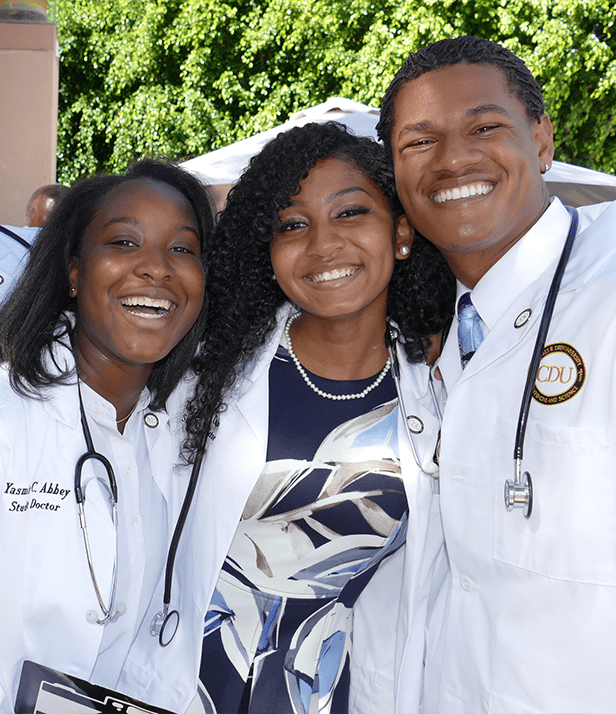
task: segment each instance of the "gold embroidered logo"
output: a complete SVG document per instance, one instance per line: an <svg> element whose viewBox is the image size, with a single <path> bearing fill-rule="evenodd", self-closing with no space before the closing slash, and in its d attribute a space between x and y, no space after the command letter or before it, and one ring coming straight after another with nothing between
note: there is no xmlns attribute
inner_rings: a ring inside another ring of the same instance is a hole
<svg viewBox="0 0 616 714"><path fill-rule="evenodd" d="M586 369L581 356L575 348L565 343L554 343L544 347L542 351L542 358L537 373L536 380L532 395L535 400L545 405L560 404L570 399L578 393L583 386L586 376Z"/></svg>

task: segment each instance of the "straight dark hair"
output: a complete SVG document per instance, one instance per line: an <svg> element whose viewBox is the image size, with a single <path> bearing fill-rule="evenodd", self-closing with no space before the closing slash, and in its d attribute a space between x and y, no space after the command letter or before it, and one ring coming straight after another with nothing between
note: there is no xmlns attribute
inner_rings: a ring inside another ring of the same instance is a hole
<svg viewBox="0 0 616 714"><path fill-rule="evenodd" d="M208 263L210 240L214 230L214 213L206 188L191 174L172 163L146 159L133 164L123 176L100 175L75 183L45 222L32 247L26 267L0 310L0 360L7 363L11 385L22 396L43 398L45 389L71 381L75 370L54 360L54 346L72 341L79 322L76 299L69 296L69 266L72 257L79 256L85 231L95 217L111 190L127 182L139 179L149 179L167 184L179 191L188 201L196 217L207 290ZM204 328L207 303L206 299L195 324L166 357L155 364L147 384L152 396L152 409L161 409L189 366Z"/></svg>

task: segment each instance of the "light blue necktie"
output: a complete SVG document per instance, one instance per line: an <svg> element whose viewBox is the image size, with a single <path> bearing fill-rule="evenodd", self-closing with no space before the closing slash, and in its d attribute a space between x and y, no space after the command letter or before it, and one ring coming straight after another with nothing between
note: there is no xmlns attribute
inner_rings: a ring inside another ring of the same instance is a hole
<svg viewBox="0 0 616 714"><path fill-rule="evenodd" d="M480 322L480 317L471 300L470 292L466 292L460 298L458 302L458 338L462 368L464 369L471 358L479 347L483 340L483 334Z"/></svg>

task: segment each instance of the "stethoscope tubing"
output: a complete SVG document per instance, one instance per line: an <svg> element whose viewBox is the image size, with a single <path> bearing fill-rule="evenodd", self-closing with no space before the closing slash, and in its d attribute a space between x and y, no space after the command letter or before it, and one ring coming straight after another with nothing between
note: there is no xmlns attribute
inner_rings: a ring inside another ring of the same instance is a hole
<svg viewBox="0 0 616 714"><path fill-rule="evenodd" d="M413 434L410 428L403 395L400 382L400 372L399 363L397 357L396 341L390 330L389 324L385 331L385 342L390 358L392 373L397 394L399 407L405 427L406 434L415 463L422 472L426 473L432 478L438 478L435 474L429 473L421 462L414 441ZM435 392L431 374L429 380L429 387L439 424L443 423L441 412Z"/></svg>
<svg viewBox="0 0 616 714"><path fill-rule="evenodd" d="M118 492L117 483L112 465L105 456L95 451L82 399L80 385L78 379L78 389L81 423L87 450L77 461L75 469L75 495L78 506L80 523L83 534L88 564L93 584L104 618L93 620L99 624L116 620L120 613L114 613L117 581L117 564L118 550L117 533L118 523L117 510ZM97 460L103 465L107 473L109 482L109 496L112 509L112 519L116 534L116 550L112 578L112 590L109 607L106 607L95 575L84 510L85 496L81 481L81 474L84 463L90 459ZM179 614L177 610L169 611L171 599L174 566L179 544L195 493L208 435L206 435L196 455L191 471L189 482L180 513L174 529L167 556L165 574L165 580L163 600L163 610L155 616L150 630L152 635L157 636L161 646L166 646L172 641L179 625Z"/></svg>
<svg viewBox="0 0 616 714"><path fill-rule="evenodd" d="M528 369L519 415L514 445L514 481L506 479L504 494L506 511L516 508L524 508L524 516L528 519L532 515L534 499L534 487L530 472L522 472L522 466L525 438L533 392L554 309L564 274L569 260L576 235L579 222L579 217L575 208L566 207L572 217L567 237L549 289L538 332Z"/></svg>
<svg viewBox="0 0 616 714"><path fill-rule="evenodd" d="M85 501L85 496L83 492L81 480L81 471L84 463L89 459L97 460L103 465L107 472L109 480L109 485L112 496L112 502L114 506L117 504L118 496L117 484L112 465L105 456L95 451L85 412L81 395L81 390L78 382L78 389L82 430L86 444L87 451L77 460L75 471L75 496L78 504L83 504Z"/></svg>
<svg viewBox="0 0 616 714"><path fill-rule="evenodd" d="M78 507L80 526L82 530L88 565L92 582L99 605L103 613L103 618L93 617L92 622L102 625L109 621L112 622L120 616L121 612L114 612L117 586L118 538L118 521L117 508L118 492L116 479L112 465L105 456L95 451L83 404L79 380L77 381L81 423L87 451L79 457L76 463L74 481L76 499ZM106 471L109 483L102 482L107 489L111 506L112 522L116 536L111 591L109 603L109 607L106 606L95 573L85 514L85 493L82 487L82 473L83 465L90 459L98 461L102 464Z"/></svg>
<svg viewBox="0 0 616 714"><path fill-rule="evenodd" d="M180 513L174 531L168 552L165 573L165 583L163 599L163 610L156 614L150 629L152 636L158 636L159 644L163 647L167 646L173 639L179 625L180 618L178 610L169 611L172 589L174 565L181 537L191 506L198 482L199 475L205 451L208 435L206 434L193 462L189 482Z"/></svg>
<svg viewBox="0 0 616 714"><path fill-rule="evenodd" d="M571 215L571 222L567 238L551 283L541 321L533 352L529 366L519 414L514 450L514 460L522 462L523 457L523 449L531 402L537 372L541 359L559 290L572 249L576 234L579 220L578 214L575 208L566 207Z"/></svg>

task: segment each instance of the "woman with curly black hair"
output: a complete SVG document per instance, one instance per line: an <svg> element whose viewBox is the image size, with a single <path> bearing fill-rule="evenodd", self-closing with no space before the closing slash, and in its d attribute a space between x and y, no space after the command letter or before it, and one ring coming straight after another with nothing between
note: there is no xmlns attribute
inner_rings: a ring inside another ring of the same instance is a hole
<svg viewBox="0 0 616 714"><path fill-rule="evenodd" d="M213 432L202 474L201 506L215 534L205 545L209 559L223 568L208 583L212 597L206 620L200 676L200 696L206 712L328 713L349 711L353 604L380 565L407 543L406 574L416 592L409 602L414 620L425 605L425 577L441 546L425 554L431 520L433 455L438 427L425 357L452 310L454 279L438 253L412 230L398 203L392 171L380 146L369 139L355 137L338 124L310 124L279 135L260 152L232 190L217 229L211 260L211 298L205 344L196 361L198 383L187 413L188 451L197 451L205 433ZM393 375L399 371L407 414L412 415L412 445L407 435ZM376 691L393 686L361 659L360 670ZM385 342L390 331L401 345L396 358Z"/></svg>

